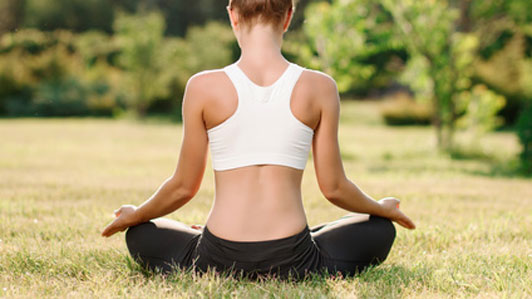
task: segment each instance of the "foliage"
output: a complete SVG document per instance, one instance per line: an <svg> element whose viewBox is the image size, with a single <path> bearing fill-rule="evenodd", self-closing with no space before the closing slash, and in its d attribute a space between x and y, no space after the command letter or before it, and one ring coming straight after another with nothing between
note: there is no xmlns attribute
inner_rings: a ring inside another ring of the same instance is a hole
<svg viewBox="0 0 532 299"><path fill-rule="evenodd" d="M389 77L397 73L397 60L401 60L404 48L399 38L394 32L390 14L376 1L367 0L359 1L334 1L332 5L326 2L321 2L310 5L305 13L306 19L304 30L309 40L308 44L300 47L299 54L303 56L302 60L311 67L323 70L335 78L340 92L355 90L367 89L389 81Z"/></svg>
<svg viewBox="0 0 532 299"><path fill-rule="evenodd" d="M414 67L420 69L417 73L421 76L406 76L402 78L420 94L428 95L434 105L434 124L437 130L438 142L441 149L450 150L453 146L453 135L455 128L455 123L458 118L457 103L457 96L470 87L471 67L474 60L474 53L477 43L476 36L456 31L454 24L458 16L458 12L450 7L446 1L427 1L421 2L411 1L383 0L384 4L393 16L402 37L409 51L416 58L411 60L407 68ZM419 89L419 79L427 82L422 93Z"/></svg>
<svg viewBox="0 0 532 299"><path fill-rule="evenodd" d="M400 93L389 98L383 101L379 111L387 125L426 125L430 124L432 116L432 111L431 106L426 103L420 103L411 98L408 94Z"/></svg>
<svg viewBox="0 0 532 299"><path fill-rule="evenodd" d="M526 35L519 33L509 33L507 37L498 50L493 52L486 58L482 56L475 62L475 75L477 79L506 96L508 103L503 112L508 123L514 123L524 105L527 100L532 100L532 69L532 58L527 53L527 48Z"/></svg>
<svg viewBox="0 0 532 299"><path fill-rule="evenodd" d="M160 14L151 13L147 15L122 15L115 21L114 28L121 50L118 58L119 64L125 71L122 79L121 86L127 95L127 102L129 107L137 112L141 116L145 115L148 107L153 101L159 97L167 97L170 91L169 86L172 76L171 68L172 64L170 58L174 49L169 49L163 37L164 29L164 20Z"/></svg>
<svg viewBox="0 0 532 299"><path fill-rule="evenodd" d="M184 39L163 37L164 21L160 14L154 13L140 16L121 15L116 24L117 35L111 35L98 31L89 31L82 34L77 34L67 31L44 32L32 29L22 30L4 35L0 43L0 114L13 116L22 115L42 116L47 115L112 115L129 108L140 116L150 112L172 113L179 119L180 101L185 83L193 74L206 69L216 68L229 64L233 59L234 38L230 27L219 23L212 22L203 27L193 27Z"/></svg>
<svg viewBox="0 0 532 299"><path fill-rule="evenodd" d="M479 1L481 0L476 0L470 2L470 10L471 18L478 21L478 25L489 25L493 29L498 28L498 30L494 30L491 34L500 34L500 29L507 29L513 26L521 27L521 29L526 29L532 21L532 2L524 0L504 0L506 1L489 0Z"/></svg>
<svg viewBox="0 0 532 299"><path fill-rule="evenodd" d="M0 56L0 111L8 115L56 116L96 114L109 114L102 106L89 100L95 97L104 96L108 88L100 82L88 80L82 60L76 50L76 36L67 31L59 31L52 33L45 33L34 30L22 30L3 37L0 49L4 54Z"/></svg>
<svg viewBox="0 0 532 299"><path fill-rule="evenodd" d="M161 15L153 13L144 16L132 15L122 15L117 21L115 28L121 51L118 57L119 65L126 71L122 85L122 90L126 91L129 105L141 115L146 113L150 104L157 100L164 99L169 99L175 104L170 106L174 107L181 102L175 100L175 95L182 93L185 84L189 77L196 73L207 69L218 68L228 64L233 60L231 46L234 42L234 37L230 28L226 25L214 22L209 23L202 27L192 27L187 34L185 39L163 37L164 21Z"/></svg>
<svg viewBox="0 0 532 299"><path fill-rule="evenodd" d="M111 32L111 27L114 17L114 11L107 0L25 0L24 26L28 27L37 28L44 30L67 29L78 32L84 31L90 29Z"/></svg>
<svg viewBox="0 0 532 299"><path fill-rule="evenodd" d="M479 37L479 58L475 66L475 80L488 86L506 97L508 103L501 112L507 125L514 124L521 110L528 101L532 100L532 94L529 87L530 77L532 77L532 69L530 69L530 59L532 55L532 2L524 0L508 0L504 1L492 0L474 0L465 2L464 23L468 24L468 29Z"/></svg>
<svg viewBox="0 0 532 299"><path fill-rule="evenodd" d="M497 116L497 112L505 105L505 98L488 89L483 85L475 85L471 91L465 91L459 96L458 109L463 113L457 121L457 125L463 129L467 130L471 137L471 143L478 143L480 137L503 123L503 119Z"/></svg>
<svg viewBox="0 0 532 299"><path fill-rule="evenodd" d="M471 87L472 67L478 42L475 35L456 31L455 24L459 15L457 10L450 6L447 1L348 0L335 1L330 5L326 3L317 4L309 7L307 16L309 20L305 28L319 56L310 56L319 62L314 65L329 72L338 79L340 89L345 90L371 80L376 70L375 64L367 61L365 57L378 52L404 48L409 53L406 68L402 73L401 80L412 88L417 98L423 102L430 101L433 108L433 122L437 130L439 148L448 150L452 148L453 133L459 114L457 108L458 96Z"/></svg>
<svg viewBox="0 0 532 299"><path fill-rule="evenodd" d="M0 5L0 33L29 27L46 31L61 29L78 32L96 30L111 33L113 24L121 11L131 14L144 14L151 11L161 11L167 25L164 35L184 37L191 26L201 26L211 21L221 22L228 25L227 13L225 9L228 1L212 0L181 1L169 0L148 1L144 0L115 0L111 1L101 0L1 0ZM320 0L301 0L297 2L297 6L292 24L292 29L299 29L303 23L303 16L304 8L311 2L315 2Z"/></svg>
<svg viewBox="0 0 532 299"><path fill-rule="evenodd" d="M236 40L229 26L216 22L210 22L203 26L194 26L189 29L186 35L186 43L182 45L185 49L185 54L179 57L180 63L191 75L198 72L208 69L223 67L233 61L234 55L232 50L236 46Z"/></svg>

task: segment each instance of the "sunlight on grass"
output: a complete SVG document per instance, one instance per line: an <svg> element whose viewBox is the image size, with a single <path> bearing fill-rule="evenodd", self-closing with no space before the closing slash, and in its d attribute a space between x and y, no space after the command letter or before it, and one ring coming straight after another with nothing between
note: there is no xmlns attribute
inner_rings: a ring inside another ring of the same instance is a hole
<svg viewBox="0 0 532 299"><path fill-rule="evenodd" d="M101 119L26 119L0 120L0 268L0 297L290 297L464 297L531 297L532 291L532 184L530 179L517 177L504 170L504 164L511 163L520 148L512 133L491 133L481 144L490 159L453 159L436 151L434 133L430 127L384 127L372 102L367 103L344 103L340 138L346 171L352 180L374 197L396 196L402 199L402 207L417 222L418 230L411 232L399 228L395 245L385 263L354 278L346 279L317 277L301 283L239 281L210 274L203 277L190 273L176 273L168 277L145 275L129 257L122 233L105 240L98 233L112 217L112 211L122 204L143 202L175 168L181 136L181 126L169 123L142 123ZM332 220L346 213L327 202L320 193L315 180L313 166L309 161L303 182L304 201L310 225ZM205 222L213 197L213 178L210 162L200 191L190 203L168 217L191 224Z"/></svg>

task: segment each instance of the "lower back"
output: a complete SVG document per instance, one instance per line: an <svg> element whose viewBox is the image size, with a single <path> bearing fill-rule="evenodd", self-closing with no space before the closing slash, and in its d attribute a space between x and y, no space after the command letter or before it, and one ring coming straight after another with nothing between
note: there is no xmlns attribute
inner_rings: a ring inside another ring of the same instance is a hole
<svg viewBox="0 0 532 299"><path fill-rule="evenodd" d="M219 172L215 172L215 181L216 187L215 200L207 221L208 229L215 235L224 239L236 241L258 241L278 239L294 235L303 230L307 223L302 203L300 186L303 171L284 166L268 165L257 165Z"/></svg>

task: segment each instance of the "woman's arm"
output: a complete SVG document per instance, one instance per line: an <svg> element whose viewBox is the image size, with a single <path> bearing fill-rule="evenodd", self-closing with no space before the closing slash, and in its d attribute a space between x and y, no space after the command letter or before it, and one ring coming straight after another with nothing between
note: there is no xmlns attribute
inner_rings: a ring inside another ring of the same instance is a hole
<svg viewBox="0 0 532 299"><path fill-rule="evenodd" d="M318 97L321 112L320 121L315 131L313 143L313 156L317 178L320 189L324 195L330 202L339 207L349 211L369 214L388 218L407 228L413 229L415 226L413 222L399 210L399 200L394 198L385 198L378 202L365 193L346 177L341 158L338 140L338 130L340 105L338 92L335 81L331 78L325 75L320 75L317 79L315 90L319 90Z"/></svg>
<svg viewBox="0 0 532 299"><path fill-rule="evenodd" d="M204 98L202 93L204 89L201 82L201 75L190 78L186 86L182 109L183 113L183 130L184 130L178 163L174 174L163 182L156 192L146 201L137 208L128 204L115 211L116 219L103 230L102 235L108 237L119 231L123 231L127 228L168 214L185 205L197 192L201 183L205 169L207 157L208 139L202 116L204 106L202 102Z"/></svg>

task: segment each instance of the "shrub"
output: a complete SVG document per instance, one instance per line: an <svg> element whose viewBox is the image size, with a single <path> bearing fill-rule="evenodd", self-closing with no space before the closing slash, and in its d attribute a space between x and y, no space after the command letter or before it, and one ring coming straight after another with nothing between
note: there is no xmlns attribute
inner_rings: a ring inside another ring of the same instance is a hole
<svg viewBox="0 0 532 299"><path fill-rule="evenodd" d="M462 115L457 121L457 125L464 130L470 133L473 140L478 140L481 136L503 124L505 120L501 117L497 116L498 112L504 107L506 101L504 97L490 90L485 85L475 85L470 91L466 91L461 94L458 101L459 107L458 111L462 111Z"/></svg>
<svg viewBox="0 0 532 299"><path fill-rule="evenodd" d="M17 32L4 35L0 45L0 114L12 116L61 116L98 114L111 115L117 104L116 95L110 83L111 76L116 76L116 72L108 65L97 60L91 65L85 61L77 44L78 36L66 31L58 31L49 33L32 30L21 30Z"/></svg>
<svg viewBox="0 0 532 299"><path fill-rule="evenodd" d="M0 115L23 116L115 115L118 110L130 109L141 115L154 112L172 114L179 118L180 104L186 81L194 74L202 70L218 68L229 64L233 59L234 38L229 26L213 22L203 27L192 27L185 39L164 37L164 20L160 14L152 13L145 15L121 15L115 22L116 36L94 31L78 34L67 31L44 32L32 29L25 29L2 35L0 41Z"/></svg>
<svg viewBox="0 0 532 299"><path fill-rule="evenodd" d="M526 54L527 49L525 36L521 34L508 35L506 43L497 51L486 60L479 58L475 64L476 79L485 84L498 93L505 96L508 104L498 113L504 117L507 124L515 124L518 117L527 100L532 100L532 88L530 83L532 78L532 59Z"/></svg>
<svg viewBox="0 0 532 299"><path fill-rule="evenodd" d="M91 28L110 32L115 10L110 7L113 3L105 0L25 0L24 26L39 28L46 30L54 30L63 28L79 32Z"/></svg>
<svg viewBox="0 0 532 299"><path fill-rule="evenodd" d="M432 113L431 107L427 104L423 103L419 103L404 93L400 93L386 100L384 100L380 108L380 112L387 125L427 125L431 123Z"/></svg>

